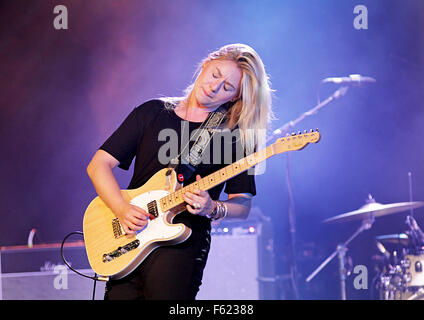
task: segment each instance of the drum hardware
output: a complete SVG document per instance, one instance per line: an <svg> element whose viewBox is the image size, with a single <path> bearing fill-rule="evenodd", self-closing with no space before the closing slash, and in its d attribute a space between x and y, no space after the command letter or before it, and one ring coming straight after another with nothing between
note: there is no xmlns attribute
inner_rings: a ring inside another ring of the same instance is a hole
<svg viewBox="0 0 424 320"><path fill-rule="evenodd" d="M365 205L360 208L360 209L340 215L324 220L324 223L340 223L358 220L362 220L367 218L372 215L376 218L388 215L405 211L413 209L424 205L424 202L406 202L387 204L382 204L375 202L371 195L369 195Z"/></svg>
<svg viewBox="0 0 424 320"><path fill-rule="evenodd" d="M424 299L424 237L422 231L411 214L407 216L406 221L409 230L404 233L392 235L386 235L375 237L379 241L386 241L386 243L397 244L401 246L401 253L399 258L397 250L393 252L393 266L386 261L385 270L381 270L377 288L380 292L380 299L387 300L413 300ZM382 253L381 247L378 248Z"/></svg>
<svg viewBox="0 0 424 320"><path fill-rule="evenodd" d="M408 247L411 245L412 241L408 234L404 233L399 233L401 234L393 234L377 236L376 238L377 242L384 244L394 244L399 245L404 247Z"/></svg>
<svg viewBox="0 0 424 320"><path fill-rule="evenodd" d="M374 216L372 213L362 220L361 226L342 244L339 244L334 252L306 279L306 282L310 282L337 254L339 262L339 272L340 290L341 300L346 300L346 279L349 274L348 274L346 266L346 251L347 253L349 243L361 233L366 230L370 229L374 221Z"/></svg>
<svg viewBox="0 0 424 320"><path fill-rule="evenodd" d="M357 210L338 215L323 221L325 223L341 223L361 220L361 225L343 244L339 244L336 249L316 270L312 272L306 280L306 282L310 282L335 256L338 256L339 264L340 295L342 300L346 300L346 279L347 275L346 268L346 255L347 247L351 241L364 231L370 229L376 218L413 209L424 205L424 202L406 202L387 204L377 203L373 197L369 194L365 204ZM397 261L397 253L393 253L393 258L395 262L393 266L389 264L385 274L381 274L379 281L379 286L384 289L383 292L389 298L392 293L398 293L404 286L404 282L407 281L409 276L405 275L402 268ZM409 239L409 235L405 236L403 234L395 236L398 241L405 241ZM394 237L382 236L384 238L376 240L389 240L393 241ZM382 255L387 259L388 252Z"/></svg>

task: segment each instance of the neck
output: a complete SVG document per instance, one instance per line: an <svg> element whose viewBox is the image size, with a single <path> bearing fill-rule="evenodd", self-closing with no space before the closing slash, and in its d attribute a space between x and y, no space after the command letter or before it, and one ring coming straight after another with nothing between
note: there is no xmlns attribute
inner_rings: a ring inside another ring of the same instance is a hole
<svg viewBox="0 0 424 320"><path fill-rule="evenodd" d="M180 117L186 120L199 122L203 121L207 118L208 114L218 108L211 109L201 105L194 99L188 99L181 101L176 108L175 111Z"/></svg>

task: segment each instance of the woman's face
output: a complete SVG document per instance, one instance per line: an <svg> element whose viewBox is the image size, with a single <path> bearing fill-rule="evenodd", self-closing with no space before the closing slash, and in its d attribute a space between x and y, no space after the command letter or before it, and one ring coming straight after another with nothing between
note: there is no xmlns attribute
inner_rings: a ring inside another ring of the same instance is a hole
<svg viewBox="0 0 424 320"><path fill-rule="evenodd" d="M197 77L194 88L194 94L197 101L201 106L213 109L225 103L238 97L239 95L242 72L235 62L228 60L213 60L205 63L199 76Z"/></svg>

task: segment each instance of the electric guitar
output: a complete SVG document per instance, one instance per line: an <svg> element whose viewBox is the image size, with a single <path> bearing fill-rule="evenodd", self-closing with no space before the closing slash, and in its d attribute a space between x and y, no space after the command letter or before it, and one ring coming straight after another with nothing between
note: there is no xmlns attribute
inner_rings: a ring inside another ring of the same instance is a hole
<svg viewBox="0 0 424 320"><path fill-rule="evenodd" d="M98 196L90 203L85 212L83 222L83 231L86 250L89 262L95 273L102 276L102 280L119 279L129 274L155 249L160 246L178 244L188 239L191 234L191 229L180 223L172 224L173 219L177 214L186 210L186 204L181 195L187 191L191 191L196 188L206 191L245 171L270 157L287 151L300 150L310 143L317 143L320 139L320 132L311 130L277 139L276 142L263 149L237 161L195 182L183 187L178 183L175 171L167 168L159 171L155 174L142 186L136 189L126 190L121 190L124 199L134 205L138 206L156 217L148 221L147 225L142 230L130 235L125 233L118 219L114 214Z"/></svg>

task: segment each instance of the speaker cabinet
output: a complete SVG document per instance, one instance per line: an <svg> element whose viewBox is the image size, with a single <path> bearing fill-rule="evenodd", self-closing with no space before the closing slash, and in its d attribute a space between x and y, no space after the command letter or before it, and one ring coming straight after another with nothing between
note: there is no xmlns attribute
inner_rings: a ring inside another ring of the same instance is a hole
<svg viewBox="0 0 424 320"><path fill-rule="evenodd" d="M277 295L275 280L275 270L272 243L272 234L270 234L267 225L260 223L233 228L224 226L219 228L217 233L212 234L211 247L209 254L207 263L204 271L202 283L196 299L201 300L259 300L276 299Z"/></svg>
<svg viewBox="0 0 424 320"><path fill-rule="evenodd" d="M60 252L60 244L50 244L48 245L37 245L32 248L24 246L2 247L0 253L0 299L5 300L91 300L94 286L94 281L88 278L83 277L70 270L63 262ZM79 242L68 245L64 248L64 255L69 264L78 271L93 277L94 273L90 268L83 243ZM95 299L103 299L105 283L97 280Z"/></svg>

